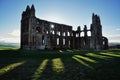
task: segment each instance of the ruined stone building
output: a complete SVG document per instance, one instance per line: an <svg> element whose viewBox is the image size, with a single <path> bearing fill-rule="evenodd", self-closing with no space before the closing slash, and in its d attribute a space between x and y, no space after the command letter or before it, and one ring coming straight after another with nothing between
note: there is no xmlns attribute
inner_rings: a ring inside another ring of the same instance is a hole
<svg viewBox="0 0 120 80"><path fill-rule="evenodd" d="M92 23L89 30L88 28L87 30L87 26L85 25L83 30L82 31L79 25L77 29L78 30L72 30L72 26L64 24L57 23L45 20L40 19L35 16L35 9L33 4L31 7L31 9L28 5L25 11L24 10L22 14L21 25L21 49L26 49L30 50L39 49L91 49L96 50L107 49L108 47L108 39L106 37L102 36L102 27L100 19L101 18L97 15L93 14L92 17ZM91 36L88 36L88 31L91 32ZM81 33L84 33L84 36L81 36Z"/></svg>

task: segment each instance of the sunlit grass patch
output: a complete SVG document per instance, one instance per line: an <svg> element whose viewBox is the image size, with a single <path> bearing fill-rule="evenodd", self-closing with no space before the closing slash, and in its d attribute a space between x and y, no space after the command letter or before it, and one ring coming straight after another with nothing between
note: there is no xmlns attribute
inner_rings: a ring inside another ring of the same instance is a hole
<svg viewBox="0 0 120 80"><path fill-rule="evenodd" d="M82 60L81 59L74 56L72 58L79 62L81 62L79 63L91 69L95 69L93 67L86 63Z"/></svg>
<svg viewBox="0 0 120 80"><path fill-rule="evenodd" d="M101 55L99 54L92 53L88 53L85 55L97 58L104 59L112 58L113 57Z"/></svg>
<svg viewBox="0 0 120 80"><path fill-rule="evenodd" d="M96 61L87 57L79 55L74 55L75 57L85 60L89 62L96 63Z"/></svg>
<svg viewBox="0 0 120 80"><path fill-rule="evenodd" d="M75 52L73 50L69 50L69 49L66 51L71 52Z"/></svg>
<svg viewBox="0 0 120 80"><path fill-rule="evenodd" d="M65 52L63 50L59 50L60 54L61 53Z"/></svg>
<svg viewBox="0 0 120 80"><path fill-rule="evenodd" d="M25 63L25 61L21 61L23 62L19 62L11 64L0 69L0 76L12 70L21 65Z"/></svg>
<svg viewBox="0 0 120 80"><path fill-rule="evenodd" d="M113 57L120 57L120 55L119 54L111 53L107 52L109 53L99 53L102 54Z"/></svg>
<svg viewBox="0 0 120 80"><path fill-rule="evenodd" d="M38 68L35 72L32 77L33 79L31 80L37 80L40 76L42 72L43 72L46 67L48 60L49 59L44 59L46 60L42 60L44 61L40 64Z"/></svg>
<svg viewBox="0 0 120 80"><path fill-rule="evenodd" d="M58 73L64 72L64 65L60 58L56 58L52 60L53 65L52 63L53 69L54 71Z"/></svg>

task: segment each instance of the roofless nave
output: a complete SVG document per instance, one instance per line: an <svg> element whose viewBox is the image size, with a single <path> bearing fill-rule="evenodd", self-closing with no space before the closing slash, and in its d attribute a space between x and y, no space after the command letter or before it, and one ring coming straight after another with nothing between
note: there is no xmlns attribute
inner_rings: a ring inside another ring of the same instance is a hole
<svg viewBox="0 0 120 80"><path fill-rule="evenodd" d="M91 49L96 50L107 49L108 47L108 39L102 35L102 27L101 23L100 18L98 15L94 14L92 14L92 23L89 30L88 28L87 30L87 26L85 25L83 30L81 30L80 26L78 26L77 30L72 30L72 26L58 23L52 22L45 20L40 19L35 16L35 9L33 4L31 7L31 9L28 5L25 11L24 10L22 14L21 25L21 49L33 50L36 49ZM91 36L88 36L87 33L89 31L91 32ZM81 36L82 31L84 33L84 36Z"/></svg>

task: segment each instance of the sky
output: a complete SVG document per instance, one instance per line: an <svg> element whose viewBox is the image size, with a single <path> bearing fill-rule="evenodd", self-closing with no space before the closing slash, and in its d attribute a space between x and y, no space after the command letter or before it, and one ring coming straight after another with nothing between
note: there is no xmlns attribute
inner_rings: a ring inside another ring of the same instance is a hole
<svg viewBox="0 0 120 80"><path fill-rule="evenodd" d="M94 13L100 16L102 27L103 36L106 36L109 40L109 42L119 42L120 44L120 0L0 0L0 42L7 42L20 43L20 35L21 15L24 10L25 10L27 5L32 6L30 5L34 4L36 11L36 17L46 20L54 22L61 23L73 26L73 29L76 30L78 26L81 26L81 29L83 29L84 25L87 25L88 29L90 28L90 24L92 23L92 13Z"/></svg>

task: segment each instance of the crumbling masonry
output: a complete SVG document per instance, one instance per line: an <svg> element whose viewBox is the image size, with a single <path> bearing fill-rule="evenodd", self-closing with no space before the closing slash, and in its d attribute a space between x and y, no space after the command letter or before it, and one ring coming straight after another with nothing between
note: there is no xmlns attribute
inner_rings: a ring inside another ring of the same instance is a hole
<svg viewBox="0 0 120 80"><path fill-rule="evenodd" d="M102 28L99 16L94 14L92 16L92 23L89 30L88 28L87 30L87 26L85 25L83 30L82 31L79 25L76 31L72 30L72 26L58 23L48 21L40 19L35 16L35 9L33 4L31 7L31 9L28 5L25 11L24 10L22 14L21 27L21 49L33 50L36 49L91 49L96 50L107 49L108 47L108 40L107 38L102 36ZM91 36L88 36L87 33L88 31L91 32ZM81 33L84 33L84 36L81 36Z"/></svg>

